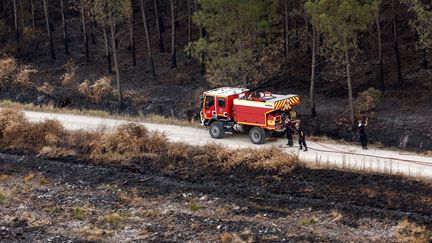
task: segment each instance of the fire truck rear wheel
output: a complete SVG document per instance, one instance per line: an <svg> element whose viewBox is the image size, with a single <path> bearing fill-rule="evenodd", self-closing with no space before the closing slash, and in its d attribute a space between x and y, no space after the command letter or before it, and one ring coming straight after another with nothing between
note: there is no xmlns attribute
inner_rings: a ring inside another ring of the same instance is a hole
<svg viewBox="0 0 432 243"><path fill-rule="evenodd" d="M212 138L219 139L221 139L223 137L224 133L224 128L222 123L220 122L214 122L210 125L209 130L209 132Z"/></svg>
<svg viewBox="0 0 432 243"><path fill-rule="evenodd" d="M250 139L252 143L257 144L263 144L265 143L266 133L264 129L260 127L254 127L250 130L249 135Z"/></svg>

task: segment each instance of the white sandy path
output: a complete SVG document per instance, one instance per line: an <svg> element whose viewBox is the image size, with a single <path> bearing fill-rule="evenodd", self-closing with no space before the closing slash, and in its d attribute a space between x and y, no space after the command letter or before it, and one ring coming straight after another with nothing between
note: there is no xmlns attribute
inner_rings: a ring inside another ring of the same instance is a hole
<svg viewBox="0 0 432 243"><path fill-rule="evenodd" d="M410 176L432 179L432 157L425 156L404 152L375 149L363 150L358 146L341 144L334 142L316 142L308 141L308 145L311 149L307 152L299 151L297 147L291 148L285 148L286 139L281 139L261 145L255 145L250 142L248 136L239 134L231 135L227 135L222 139L218 140L212 139L206 129L147 123L140 123L149 129L164 132L170 141L177 142L185 142L192 145L204 145L208 143L219 143L231 148L260 148L272 146L276 146L286 152L298 155L300 159L313 166L314 165L365 170L383 173L402 174ZM67 129L74 130L92 130L104 127L109 130L113 130L118 126L129 121L84 116L64 114L24 111L26 116L31 122L39 122L48 119L55 119L61 122Z"/></svg>

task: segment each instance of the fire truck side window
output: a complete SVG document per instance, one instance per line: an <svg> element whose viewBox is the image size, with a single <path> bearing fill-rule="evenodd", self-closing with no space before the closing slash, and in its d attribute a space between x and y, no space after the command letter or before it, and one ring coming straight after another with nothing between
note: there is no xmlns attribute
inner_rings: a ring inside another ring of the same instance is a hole
<svg viewBox="0 0 432 243"><path fill-rule="evenodd" d="M205 104L206 102L205 107L205 108L209 108L213 106L214 104L214 97L212 96L207 96L206 99Z"/></svg>
<svg viewBox="0 0 432 243"><path fill-rule="evenodd" d="M218 98L218 107L223 108L225 108L225 98Z"/></svg>

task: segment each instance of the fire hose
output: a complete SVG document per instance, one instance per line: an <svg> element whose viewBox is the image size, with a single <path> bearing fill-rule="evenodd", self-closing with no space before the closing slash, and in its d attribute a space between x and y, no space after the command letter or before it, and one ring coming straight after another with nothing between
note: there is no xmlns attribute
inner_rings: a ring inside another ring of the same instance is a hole
<svg viewBox="0 0 432 243"><path fill-rule="evenodd" d="M349 152L335 149L317 142L313 142L325 148L329 149L331 150L317 149L319 148L309 147L308 145L308 149L313 150L319 152L331 153L344 154L361 156L366 157L381 159L390 160L401 161L423 166L432 167L432 163L422 161L406 159L399 158L389 157L374 155L364 154L352 152ZM289 148L291 147L281 145L278 147L283 148Z"/></svg>

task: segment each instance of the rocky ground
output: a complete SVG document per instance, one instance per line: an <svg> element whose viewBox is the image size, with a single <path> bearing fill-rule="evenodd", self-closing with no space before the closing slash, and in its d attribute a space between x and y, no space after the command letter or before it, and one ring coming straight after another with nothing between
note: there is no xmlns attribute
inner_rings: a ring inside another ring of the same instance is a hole
<svg viewBox="0 0 432 243"><path fill-rule="evenodd" d="M241 174L222 175L209 171L193 172L185 167L160 170L155 164L147 164L140 169L133 169L92 165L85 162L48 160L42 158L2 154L0 160L0 242L84 242L107 241L113 242L152 241L210 242L225 241L273 242L277 241L294 242L302 241L337 242L391 242L409 239L411 233L418 229L424 234L432 229L432 187L429 183L407 180L401 178L359 174L326 170L296 169L288 176L281 177L264 173L253 175ZM428 240L417 235L417 239Z"/></svg>

